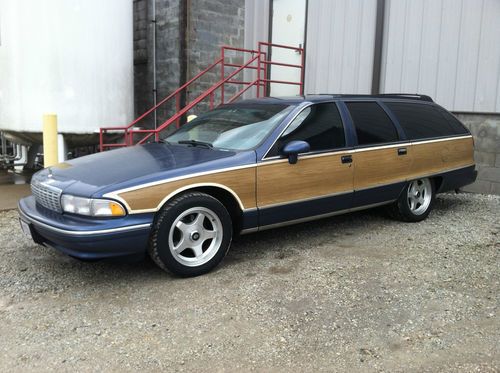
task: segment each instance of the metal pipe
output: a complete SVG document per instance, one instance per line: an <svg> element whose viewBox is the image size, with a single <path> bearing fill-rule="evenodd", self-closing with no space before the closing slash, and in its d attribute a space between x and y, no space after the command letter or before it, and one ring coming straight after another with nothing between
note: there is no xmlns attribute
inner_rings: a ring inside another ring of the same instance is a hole
<svg viewBox="0 0 500 373"><path fill-rule="evenodd" d="M28 163L28 150L27 146L18 144L20 156L14 160L13 165L18 171L22 171L23 167Z"/></svg>
<svg viewBox="0 0 500 373"><path fill-rule="evenodd" d="M386 5L385 0L377 0L376 22L375 27L375 32L374 51L373 60L372 81L371 94L379 94L380 92L381 79L382 59L382 54L384 39L384 31L385 13Z"/></svg>
<svg viewBox="0 0 500 373"><path fill-rule="evenodd" d="M152 34L153 34L152 39L152 49L153 71L153 99L154 107L158 106L157 105L157 81L156 50L156 42L157 44L156 35L156 0L152 0L152 10L153 16L152 23L153 27ZM157 129L157 113L154 109L154 128Z"/></svg>
<svg viewBox="0 0 500 373"><path fill-rule="evenodd" d="M0 132L1 148L1 154L2 156L6 155L7 151L6 139L3 133L4 132Z"/></svg>
<svg viewBox="0 0 500 373"><path fill-rule="evenodd" d="M220 56L221 64L221 81L225 80L224 79L225 73L225 49L223 46L221 49L221 58ZM224 84L222 84L221 87L221 104L224 104Z"/></svg>
<svg viewBox="0 0 500 373"><path fill-rule="evenodd" d="M261 61L262 64L275 65L287 67L300 68L301 70L303 66L301 65L291 64L279 62L267 61Z"/></svg>
<svg viewBox="0 0 500 373"><path fill-rule="evenodd" d="M269 83L276 83L283 84L296 85L300 86L303 84L300 82L292 82L279 80L267 79L260 79L261 81Z"/></svg>
<svg viewBox="0 0 500 373"><path fill-rule="evenodd" d="M267 42L259 42L259 44L272 47L275 47L287 49L294 50L301 53L303 50L303 48L301 47L296 47L280 44L273 43Z"/></svg>
<svg viewBox="0 0 500 373"><path fill-rule="evenodd" d="M181 0L179 8L179 81L179 85L184 85L188 80L188 68L189 62L188 53L189 31L188 29L189 25L189 0ZM179 98L179 103L181 108L185 106L188 99L188 90L186 89L180 91L178 96ZM185 123L185 116L182 116L177 122L178 127L181 123Z"/></svg>

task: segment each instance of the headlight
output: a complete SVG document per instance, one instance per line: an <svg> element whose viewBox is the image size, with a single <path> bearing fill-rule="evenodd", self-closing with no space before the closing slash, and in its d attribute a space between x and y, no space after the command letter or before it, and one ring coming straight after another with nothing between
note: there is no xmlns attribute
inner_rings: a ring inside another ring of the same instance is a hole
<svg viewBox="0 0 500 373"><path fill-rule="evenodd" d="M93 199L78 197L66 194L63 194L61 198L61 203L63 211L65 212L89 216L122 216L126 215L125 209L122 205L115 201L103 199Z"/></svg>

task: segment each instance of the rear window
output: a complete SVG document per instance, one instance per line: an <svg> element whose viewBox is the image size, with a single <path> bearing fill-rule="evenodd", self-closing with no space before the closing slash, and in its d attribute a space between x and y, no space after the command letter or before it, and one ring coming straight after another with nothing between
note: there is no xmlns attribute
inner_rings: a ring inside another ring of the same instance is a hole
<svg viewBox="0 0 500 373"><path fill-rule="evenodd" d="M384 143L394 142L399 140L396 128L383 109L375 102L347 102L346 104L349 110L355 126L359 146L360 145L366 145Z"/></svg>
<svg viewBox="0 0 500 373"><path fill-rule="evenodd" d="M407 136L411 140L422 139L455 135L468 133L465 127L455 118L443 109L431 105L404 103L386 102L386 104L398 119L400 124Z"/></svg>

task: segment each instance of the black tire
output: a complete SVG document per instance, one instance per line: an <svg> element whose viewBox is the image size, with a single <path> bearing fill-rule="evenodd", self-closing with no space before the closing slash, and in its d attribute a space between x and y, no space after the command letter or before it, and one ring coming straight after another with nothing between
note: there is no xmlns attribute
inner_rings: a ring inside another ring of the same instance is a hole
<svg viewBox="0 0 500 373"><path fill-rule="evenodd" d="M435 187L432 179L422 178L423 179L418 179L408 182L397 201L387 207L386 210L393 219L409 222L418 222L427 218L431 211L435 200ZM415 183L429 184L425 188L427 193L426 198L430 198L425 204L419 205L418 204L412 209L412 203L409 196L409 191Z"/></svg>
<svg viewBox="0 0 500 373"><path fill-rule="evenodd" d="M166 203L158 213L153 224L148 250L149 255L159 267L176 275L184 277L189 277L201 275L207 273L219 264L227 253L231 244L233 231L231 217L224 205L218 200L209 195L199 192L187 192L175 197ZM193 216L201 216L202 221L200 231L205 229L203 225L212 225L212 230L208 229L204 232L216 233L216 238L205 238L201 231L196 239L197 229L189 228L192 232L188 234L188 227L184 231L179 228L174 228L173 224L177 221L176 226L195 227L196 220L186 225L178 218L193 210L195 211L191 214L186 215L184 219L189 219ZM175 246L174 238L177 233L179 243L186 241L186 245L192 245L193 248L188 247L177 253L171 246ZM195 246L204 252L198 258L196 254ZM208 243L208 248L203 248L203 246ZM194 256L191 260L189 255Z"/></svg>

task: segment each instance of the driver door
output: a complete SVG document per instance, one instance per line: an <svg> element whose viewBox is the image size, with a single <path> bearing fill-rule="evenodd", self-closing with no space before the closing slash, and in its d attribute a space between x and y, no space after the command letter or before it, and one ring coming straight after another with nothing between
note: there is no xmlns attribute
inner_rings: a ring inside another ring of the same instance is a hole
<svg viewBox="0 0 500 373"><path fill-rule="evenodd" d="M321 103L304 108L288 126L257 167L257 206L259 210L259 227L270 226L288 222L313 219L334 214L351 208L353 193L353 178L352 149L346 148L346 140L344 127L336 103ZM310 152L299 155L297 164L290 164L287 158L283 158L280 153L286 144L295 140L300 140L308 142L310 146Z"/></svg>

